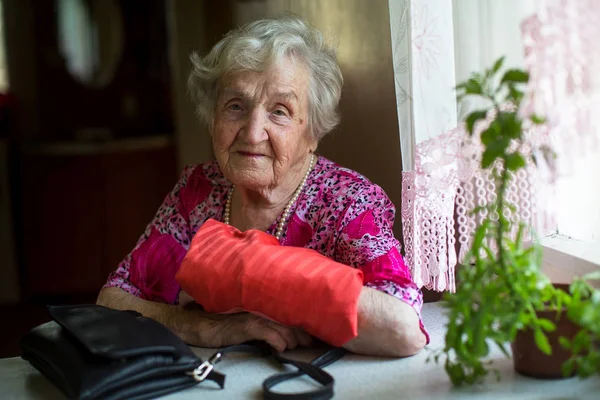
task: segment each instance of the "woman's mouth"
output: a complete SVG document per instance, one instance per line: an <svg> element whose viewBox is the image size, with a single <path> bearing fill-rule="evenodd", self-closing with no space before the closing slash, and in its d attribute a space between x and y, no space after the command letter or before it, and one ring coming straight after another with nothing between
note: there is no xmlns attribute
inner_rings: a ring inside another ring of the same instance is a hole
<svg viewBox="0 0 600 400"><path fill-rule="evenodd" d="M238 151L238 155L239 154L245 157L258 158L263 156L262 154L258 153L249 152L245 151Z"/></svg>

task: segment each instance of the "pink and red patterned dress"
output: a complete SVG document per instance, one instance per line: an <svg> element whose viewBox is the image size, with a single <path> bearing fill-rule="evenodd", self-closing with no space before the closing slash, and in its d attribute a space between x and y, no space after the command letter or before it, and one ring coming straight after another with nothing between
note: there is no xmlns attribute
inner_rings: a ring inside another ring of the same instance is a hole
<svg viewBox="0 0 600 400"><path fill-rule="evenodd" d="M423 302L422 293L415 284L400 252L400 244L393 234L395 208L383 190L358 173L342 167L323 157L319 156L302 192L291 211L289 220L281 238L281 245L310 248L338 262L361 269L364 274L364 285L386 293L410 305L420 315ZM134 295L147 300L177 305L180 289L175 276L196 232L204 222L211 218L223 222L225 203L232 184L225 178L216 162L185 167L179 182L165 199L152 222L148 226L133 250L110 275L104 287L118 287ZM278 219L268 228L267 233L276 234ZM427 334L421 322L421 329Z"/></svg>

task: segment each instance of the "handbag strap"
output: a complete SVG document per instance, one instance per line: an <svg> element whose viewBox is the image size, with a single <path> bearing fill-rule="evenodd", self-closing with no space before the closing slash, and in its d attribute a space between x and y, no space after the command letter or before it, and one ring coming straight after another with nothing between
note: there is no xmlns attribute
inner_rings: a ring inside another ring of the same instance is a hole
<svg viewBox="0 0 600 400"><path fill-rule="evenodd" d="M274 358L283 364L287 364L295 366L298 370L289 372L278 373L266 379L263 383L263 398L267 400L314 400L329 399L333 397L334 393L333 389L334 383L334 378L322 369L343 357L348 352L342 348L334 348L314 359L309 363L293 360L282 356L278 354L274 354ZM305 374L322 385L318 388L304 392L292 393L277 393L272 391L273 387L285 381L297 378Z"/></svg>
<svg viewBox="0 0 600 400"><path fill-rule="evenodd" d="M222 390L225 384L225 375L214 370L214 366L222 360L224 355L230 353L238 352L254 354L265 356L272 353L271 347L267 345L259 342L251 342L243 344L232 345L219 350L215 353L207 360L202 363L192 371L187 373L187 374L192 376L199 383L205 380L211 380L218 384Z"/></svg>
<svg viewBox="0 0 600 400"><path fill-rule="evenodd" d="M274 351L270 346L263 342L251 342L245 344L235 345L226 347L216 352L206 361L189 374L193 376L196 381L201 382L206 379L214 381L223 389L225 381L225 375L215 371L214 366L223 359L226 354L237 352L256 354L264 356L270 355L281 364L293 365L298 370L275 374L266 379L263 383L263 398L267 400L319 400L330 399L333 395L334 378L322 369L343 357L348 352L342 348L336 348L326 352L309 363L284 357ZM277 384L306 375L320 384L318 388L304 392L290 393L277 393L272 390Z"/></svg>

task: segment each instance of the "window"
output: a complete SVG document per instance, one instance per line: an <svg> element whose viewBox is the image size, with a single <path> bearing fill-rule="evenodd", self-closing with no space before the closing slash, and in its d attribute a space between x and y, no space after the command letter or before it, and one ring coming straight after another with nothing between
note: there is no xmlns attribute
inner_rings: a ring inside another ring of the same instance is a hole
<svg viewBox="0 0 600 400"><path fill-rule="evenodd" d="M543 243L547 248L545 265L552 269L553 279L570 280L570 276L582 274L600 266L600 161L600 115L591 113L583 118L597 118L586 125L592 129L585 135L573 128L576 124L572 121L567 122L570 129L562 132L563 137L556 138L557 163L559 175L553 190L554 196L550 195L546 198L539 198L538 202L553 201L555 233L543 239ZM504 54L509 66L524 68L523 47L521 37L521 21L551 3L531 0L511 0L499 2L492 0L454 0L453 4L457 81L461 81L468 76L469 71L480 70ZM597 77L592 76L590 86L596 90L585 94L585 103L594 101L599 105L600 85ZM583 54L600 53L597 47L583 44ZM576 14L582 12L571 5L572 10ZM464 115L465 110L459 110L459 114Z"/></svg>

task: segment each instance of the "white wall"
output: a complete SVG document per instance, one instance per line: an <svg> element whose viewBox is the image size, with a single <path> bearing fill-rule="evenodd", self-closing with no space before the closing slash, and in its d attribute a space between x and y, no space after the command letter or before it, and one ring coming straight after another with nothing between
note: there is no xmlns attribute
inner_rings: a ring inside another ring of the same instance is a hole
<svg viewBox="0 0 600 400"><path fill-rule="evenodd" d="M572 171L568 172L557 181L556 190L558 200L557 215L557 230L559 234L583 241L600 244L600 148L596 148L593 153L572 159ZM600 137L600 131L597 136Z"/></svg>

